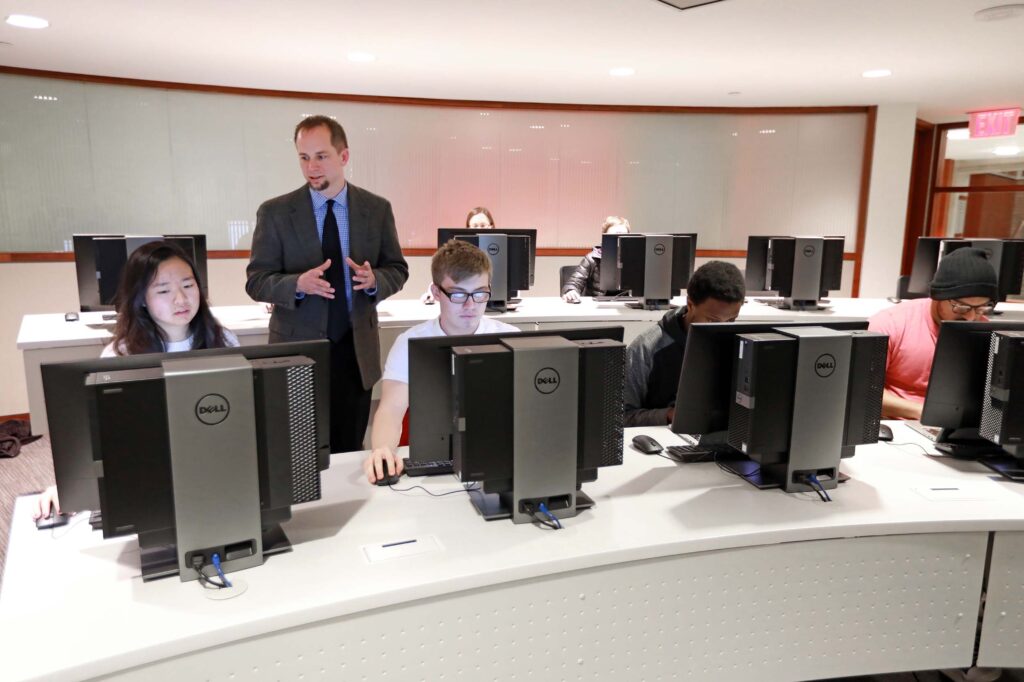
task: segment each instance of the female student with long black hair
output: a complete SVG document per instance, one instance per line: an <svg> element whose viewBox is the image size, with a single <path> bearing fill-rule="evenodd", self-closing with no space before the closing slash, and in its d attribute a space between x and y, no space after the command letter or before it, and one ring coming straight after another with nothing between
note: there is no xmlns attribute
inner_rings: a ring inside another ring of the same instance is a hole
<svg viewBox="0 0 1024 682"><path fill-rule="evenodd" d="M113 340L102 351L101 358L159 352L177 352L197 349L239 346L237 338L216 320L202 291L198 272L190 257L174 243L157 241L142 245L130 255L123 271L115 299L117 318ZM61 513L55 485L50 486L39 496L35 518L49 515L52 506L55 513Z"/></svg>

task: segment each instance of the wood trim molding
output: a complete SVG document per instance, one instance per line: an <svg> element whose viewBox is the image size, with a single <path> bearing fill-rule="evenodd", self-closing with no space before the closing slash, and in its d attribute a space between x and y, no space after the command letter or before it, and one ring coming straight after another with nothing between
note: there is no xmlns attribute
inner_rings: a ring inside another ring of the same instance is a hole
<svg viewBox="0 0 1024 682"><path fill-rule="evenodd" d="M116 85L239 95L403 105L488 109L578 111L651 113L737 114L812 114L867 113L871 107L862 106L776 107L710 107L651 105L616 105L465 100L385 96L276 90L136 79L0 66L0 73L32 77Z"/></svg>
<svg viewBox="0 0 1024 682"><path fill-rule="evenodd" d="M30 413L17 413L19 414L0 415L0 423L10 420L22 420L28 422L30 421Z"/></svg>
<svg viewBox="0 0 1024 682"><path fill-rule="evenodd" d="M917 239L928 232L927 220L930 198L929 190L932 182L931 173L934 147L936 142L935 125L919 120L915 130L910 181L909 185L900 274L905 275L911 273Z"/></svg>
<svg viewBox="0 0 1024 682"><path fill-rule="evenodd" d="M0 263L35 263L58 262L73 262L74 258L72 252L0 252ZM537 248L537 255L544 257L562 257L585 256L593 249L589 247L577 248ZM698 249L696 256L702 258L726 258L745 259L747 251L742 249ZM209 260L249 259L249 251L234 250L209 250L207 256ZM403 256L432 256L437 249L430 247L409 247L402 250ZM844 252L843 261L859 261L858 253L854 252Z"/></svg>
<svg viewBox="0 0 1024 682"><path fill-rule="evenodd" d="M859 297L863 255L866 239L866 227L873 160L873 152L877 113L877 107L872 106L868 112L865 133L861 175L860 194L857 212L857 222L854 254L856 254L851 292L853 297Z"/></svg>
<svg viewBox="0 0 1024 682"><path fill-rule="evenodd" d="M31 263L54 262L74 262L74 252L2 252L0 255L0 263Z"/></svg>
<svg viewBox="0 0 1024 682"><path fill-rule="evenodd" d="M988 186L959 186L935 187L933 193L937 194L948 193L974 193L997 192L1020 192L1024 191L1024 184L1016 184L1012 185Z"/></svg>

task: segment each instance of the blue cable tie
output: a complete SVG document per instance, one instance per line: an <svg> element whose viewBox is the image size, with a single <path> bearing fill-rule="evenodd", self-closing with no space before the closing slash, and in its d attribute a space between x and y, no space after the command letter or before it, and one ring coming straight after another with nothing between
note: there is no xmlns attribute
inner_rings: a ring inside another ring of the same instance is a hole
<svg viewBox="0 0 1024 682"><path fill-rule="evenodd" d="M231 583L226 577L222 569L221 562L218 552L212 555L212 562L218 575L224 584L225 587L231 587Z"/></svg>

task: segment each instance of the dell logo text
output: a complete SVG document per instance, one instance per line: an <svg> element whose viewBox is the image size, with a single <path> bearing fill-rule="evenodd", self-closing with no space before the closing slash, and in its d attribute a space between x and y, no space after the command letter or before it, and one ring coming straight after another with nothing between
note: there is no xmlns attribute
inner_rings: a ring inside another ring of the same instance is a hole
<svg viewBox="0 0 1024 682"><path fill-rule="evenodd" d="M556 370L550 367L546 367L538 371L534 381L536 390L543 394L550 394L557 390L560 383L560 376Z"/></svg>
<svg viewBox="0 0 1024 682"><path fill-rule="evenodd" d="M223 395L212 393L203 396L197 403L195 407L195 413L198 420L207 425L215 425L224 421L228 416L230 412L230 405L227 399Z"/></svg>

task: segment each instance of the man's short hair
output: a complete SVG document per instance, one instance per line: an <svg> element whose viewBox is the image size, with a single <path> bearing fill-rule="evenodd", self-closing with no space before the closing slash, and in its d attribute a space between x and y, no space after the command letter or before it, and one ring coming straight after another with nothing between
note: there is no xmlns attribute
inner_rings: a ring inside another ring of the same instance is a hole
<svg viewBox="0 0 1024 682"><path fill-rule="evenodd" d="M745 297L745 284L743 276L737 267L729 263L721 261L711 261L696 269L687 286L687 297L695 304L700 304L709 298L713 298L729 303L743 302Z"/></svg>
<svg viewBox="0 0 1024 682"><path fill-rule="evenodd" d="M302 131L309 130L322 126L327 127L330 133L332 146L339 152L348 147L347 138L346 134L342 126L334 119L323 115L313 115L305 118L297 124L293 137L293 143L297 141L298 134Z"/></svg>
<svg viewBox="0 0 1024 682"><path fill-rule="evenodd" d="M454 239L447 242L436 251L432 258L431 265L431 272L433 283L440 287L446 275L454 282L459 282L478 275L485 274L490 278L492 270L490 260L482 250L468 242Z"/></svg>

